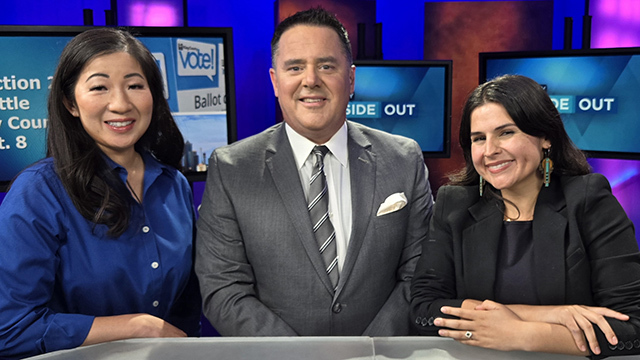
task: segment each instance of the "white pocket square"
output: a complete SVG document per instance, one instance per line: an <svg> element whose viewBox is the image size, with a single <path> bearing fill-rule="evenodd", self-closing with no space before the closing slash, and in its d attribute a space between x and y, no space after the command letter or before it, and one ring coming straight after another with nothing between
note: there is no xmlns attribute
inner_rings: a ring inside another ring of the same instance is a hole
<svg viewBox="0 0 640 360"><path fill-rule="evenodd" d="M377 212L377 216L385 215L386 214L397 211L403 208L407 203L407 199L403 191L399 193L395 193L386 198L384 202L380 206Z"/></svg>

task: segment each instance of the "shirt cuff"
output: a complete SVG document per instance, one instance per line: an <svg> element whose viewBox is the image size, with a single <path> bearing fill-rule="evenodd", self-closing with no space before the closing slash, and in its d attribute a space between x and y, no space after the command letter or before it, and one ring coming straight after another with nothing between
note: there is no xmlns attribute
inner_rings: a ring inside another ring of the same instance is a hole
<svg viewBox="0 0 640 360"><path fill-rule="evenodd" d="M37 347L44 353L65 349L77 348L84 342L92 326L95 317L87 315L58 313L54 315L54 319L50 324L44 334L42 339L38 341Z"/></svg>

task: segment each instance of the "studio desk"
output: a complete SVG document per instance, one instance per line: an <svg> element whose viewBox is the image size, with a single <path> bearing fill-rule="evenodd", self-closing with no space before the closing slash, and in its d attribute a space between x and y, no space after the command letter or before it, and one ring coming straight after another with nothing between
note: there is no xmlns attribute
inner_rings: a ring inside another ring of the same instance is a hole
<svg viewBox="0 0 640 360"><path fill-rule="evenodd" d="M326 360L338 360L447 359L497 360L530 359L558 360L565 359L585 359L585 357L525 352L505 352L474 347L461 344L450 339L434 337L252 337L204 337L196 338L131 339L54 352L29 358L33 360L39 359L90 360L173 360L177 359L194 360ZM615 356L607 359L640 359L640 356Z"/></svg>

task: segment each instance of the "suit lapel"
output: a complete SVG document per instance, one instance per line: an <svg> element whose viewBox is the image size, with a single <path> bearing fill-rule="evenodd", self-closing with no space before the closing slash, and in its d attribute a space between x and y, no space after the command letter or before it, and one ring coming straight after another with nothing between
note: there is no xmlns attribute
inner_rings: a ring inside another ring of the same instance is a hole
<svg viewBox="0 0 640 360"><path fill-rule="evenodd" d="M534 216L533 229L534 266L537 271L535 275L536 286L540 299L544 299L544 304L562 304L565 300L566 279L565 262L565 237L567 221L560 211L567 206L557 177L550 187L542 189L537 201Z"/></svg>
<svg viewBox="0 0 640 360"><path fill-rule="evenodd" d="M468 293L461 295L479 300L494 298L494 289L499 242L501 236L503 216L495 201L487 201L483 199L470 208L469 212L476 222L463 230L462 241L462 264L466 264L463 270L464 287Z"/></svg>
<svg viewBox="0 0 640 360"><path fill-rule="evenodd" d="M301 185L292 150L285 131L285 127L281 126L275 133L271 141L267 146L265 157L266 164L282 200L287 213L299 237L318 276L329 292L334 293L328 274L326 274L324 262L319 252L316 240L314 236L305 198L304 192Z"/></svg>
<svg viewBox="0 0 640 360"><path fill-rule="evenodd" d="M549 188L543 188L538 198L534 214L533 230L534 267L536 271L534 275L536 289L540 299L544 299L544 304L560 304L565 302L565 289L566 273L564 268L565 262L565 238L567 219L560 213L566 206L558 178ZM460 295L465 297L469 296L481 300L494 297L494 292L497 258L499 251L499 244L502 228L502 214L494 202L488 202L480 201L470 208L470 214L477 221L463 231L462 255L465 266L462 270L465 288L468 293Z"/></svg>
<svg viewBox="0 0 640 360"><path fill-rule="evenodd" d="M359 254L368 227L370 223L375 192L376 158L375 154L371 152L369 142L360 130L348 124L348 149L351 192L352 212L352 226L348 248L337 291L336 296L339 294L350 275Z"/></svg>

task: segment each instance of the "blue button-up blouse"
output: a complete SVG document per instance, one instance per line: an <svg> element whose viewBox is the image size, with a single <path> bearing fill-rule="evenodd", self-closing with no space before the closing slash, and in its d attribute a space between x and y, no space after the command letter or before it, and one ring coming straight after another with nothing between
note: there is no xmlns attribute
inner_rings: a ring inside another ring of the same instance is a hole
<svg viewBox="0 0 640 360"><path fill-rule="evenodd" d="M193 336L198 336L201 310L199 292L192 268L195 211L190 187L184 176L173 168L163 165L148 154L143 154L145 165L143 204L133 205L129 229L119 238L106 237L106 225L96 225L83 217L76 209L55 172L52 158L48 158L25 170L16 180L0 206L0 357L23 357L82 345L91 327L94 317L135 313L147 313L164 319ZM125 182L127 174L124 168L107 159Z"/></svg>

